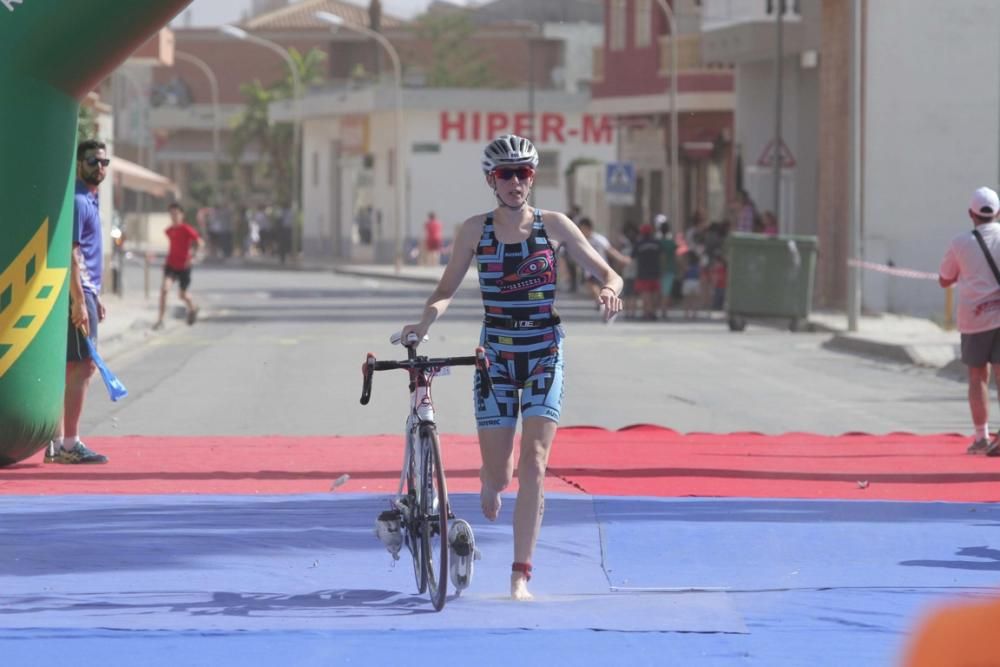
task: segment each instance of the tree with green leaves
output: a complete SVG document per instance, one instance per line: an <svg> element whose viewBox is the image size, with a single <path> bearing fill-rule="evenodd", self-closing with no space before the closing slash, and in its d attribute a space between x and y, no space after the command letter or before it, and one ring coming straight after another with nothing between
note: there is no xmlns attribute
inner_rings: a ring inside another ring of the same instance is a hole
<svg viewBox="0 0 1000 667"><path fill-rule="evenodd" d="M484 88L489 87L505 87L505 83L495 73L490 62L484 58L482 52L476 45L475 34L476 28L465 11L426 13L416 20L418 37L428 42L432 48L431 60L427 74L427 86L432 87Z"/></svg>
<svg viewBox="0 0 1000 667"><path fill-rule="evenodd" d="M289 150L294 139L294 129L292 123L274 123L270 120L268 108L273 101L292 98L294 94L294 80L290 71L283 79L266 86L258 80L242 84L241 88L246 104L234 127L230 150L233 163L237 165L248 147L254 146L265 159L265 175L271 178L275 185L275 201L283 205L288 205L292 199L291 195L293 167ZM325 77L325 53L315 48L304 54L291 47L289 53L304 88L322 82Z"/></svg>
<svg viewBox="0 0 1000 667"><path fill-rule="evenodd" d="M97 114L95 108L86 104L81 104L79 108L78 117L77 140L77 144L85 140L90 139L97 138L99 128Z"/></svg>

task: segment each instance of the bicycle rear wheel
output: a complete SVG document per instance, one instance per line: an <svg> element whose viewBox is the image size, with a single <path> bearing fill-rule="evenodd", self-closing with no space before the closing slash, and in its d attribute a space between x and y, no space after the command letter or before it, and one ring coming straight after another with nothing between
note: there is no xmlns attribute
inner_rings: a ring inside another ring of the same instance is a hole
<svg viewBox="0 0 1000 667"><path fill-rule="evenodd" d="M427 588L433 605L436 610L442 609L446 601L448 574L448 497L443 467L441 462L440 445L436 428L432 425L424 425L420 427L421 448L424 454L421 468L423 524L422 537L422 559L425 567Z"/></svg>

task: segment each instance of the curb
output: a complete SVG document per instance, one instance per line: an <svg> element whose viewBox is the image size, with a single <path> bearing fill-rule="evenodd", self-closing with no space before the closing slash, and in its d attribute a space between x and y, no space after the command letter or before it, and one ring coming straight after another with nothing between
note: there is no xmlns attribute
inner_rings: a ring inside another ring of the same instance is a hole
<svg viewBox="0 0 1000 667"><path fill-rule="evenodd" d="M968 371L966 365L962 362L960 358L956 358L938 370L937 376L963 382L968 381Z"/></svg>
<svg viewBox="0 0 1000 667"><path fill-rule="evenodd" d="M115 327L113 331L104 334L99 332L100 348L101 355L107 360L114 360L118 355L131 349L137 344L143 345L156 336L173 330L186 324L182 306L174 306L168 310L162 330L154 332L151 328L155 320L151 317L147 317L145 313L137 317L133 317L127 325ZM199 320L207 315L207 311L202 310Z"/></svg>
<svg viewBox="0 0 1000 667"><path fill-rule="evenodd" d="M837 333L821 345L827 349L883 359L917 366L944 369L956 361L956 345L948 343L899 344L868 338L854 334Z"/></svg>

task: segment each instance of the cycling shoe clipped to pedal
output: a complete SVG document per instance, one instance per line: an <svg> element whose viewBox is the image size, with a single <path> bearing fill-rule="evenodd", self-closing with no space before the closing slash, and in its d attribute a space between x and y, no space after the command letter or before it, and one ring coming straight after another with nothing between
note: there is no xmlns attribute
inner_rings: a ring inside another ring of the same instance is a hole
<svg viewBox="0 0 1000 667"><path fill-rule="evenodd" d="M481 558L480 552L475 546L474 534L469 523L462 519L458 519L451 522L448 533L449 552L449 571L452 584L455 590L459 593L471 584L474 566L474 561Z"/></svg>
<svg viewBox="0 0 1000 667"><path fill-rule="evenodd" d="M375 522L375 534L392 556L394 560L399 560L399 555L403 542L403 536L401 528L401 512L397 509L392 509L381 512Z"/></svg>

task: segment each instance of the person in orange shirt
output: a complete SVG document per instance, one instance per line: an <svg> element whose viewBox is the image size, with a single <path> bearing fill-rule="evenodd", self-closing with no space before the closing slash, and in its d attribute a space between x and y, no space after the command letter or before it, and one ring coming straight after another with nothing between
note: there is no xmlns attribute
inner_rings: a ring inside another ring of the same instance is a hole
<svg viewBox="0 0 1000 667"><path fill-rule="evenodd" d="M1000 597L985 601L955 603L940 608L925 618L911 638L904 657L903 667L1000 667Z"/></svg>

